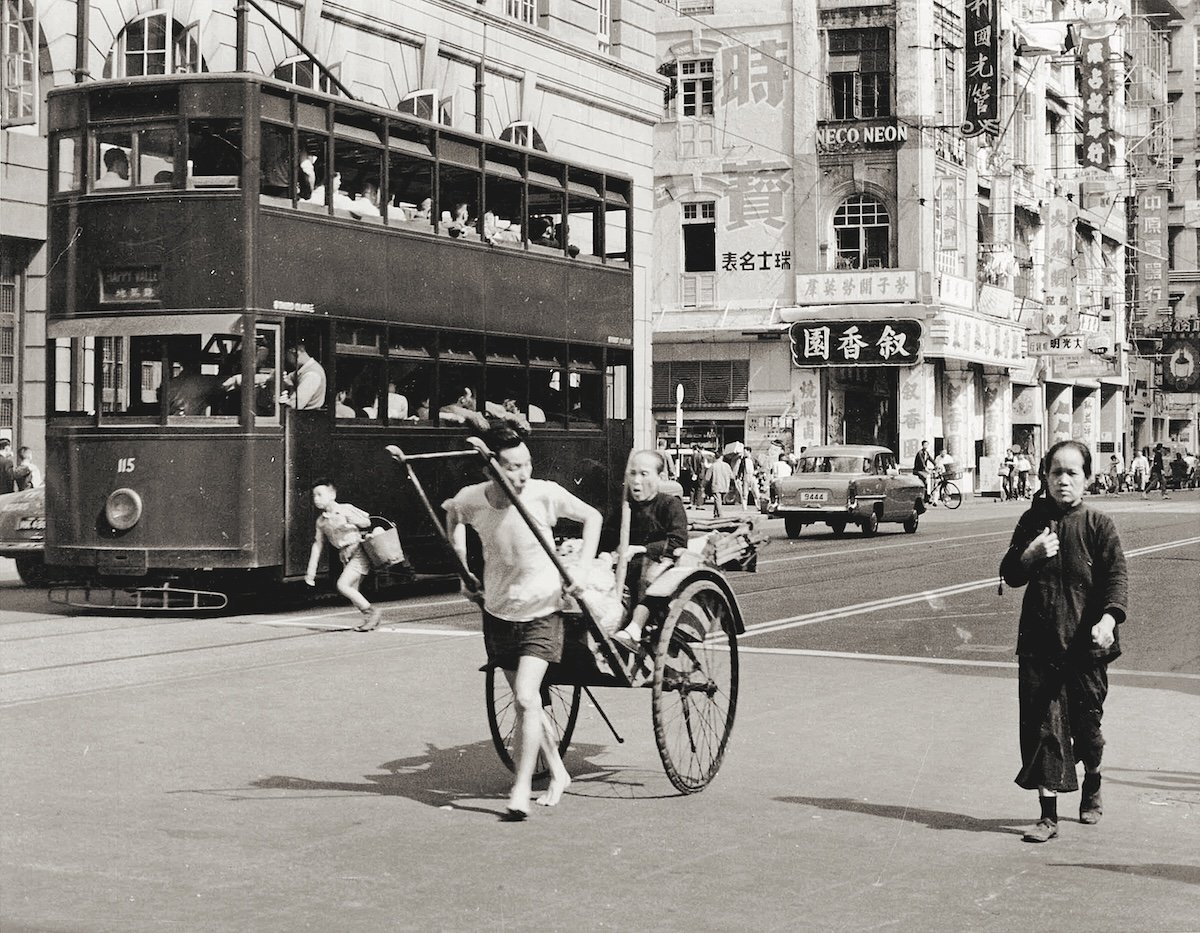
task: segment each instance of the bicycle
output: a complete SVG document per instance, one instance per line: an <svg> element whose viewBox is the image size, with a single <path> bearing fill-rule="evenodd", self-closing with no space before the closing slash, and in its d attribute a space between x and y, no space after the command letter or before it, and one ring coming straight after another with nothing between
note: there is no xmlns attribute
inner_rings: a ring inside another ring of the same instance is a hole
<svg viewBox="0 0 1200 933"><path fill-rule="evenodd" d="M962 495L958 486L949 479L949 474L942 473L935 478L931 495L934 504L941 504L950 509L957 509L962 502Z"/></svg>

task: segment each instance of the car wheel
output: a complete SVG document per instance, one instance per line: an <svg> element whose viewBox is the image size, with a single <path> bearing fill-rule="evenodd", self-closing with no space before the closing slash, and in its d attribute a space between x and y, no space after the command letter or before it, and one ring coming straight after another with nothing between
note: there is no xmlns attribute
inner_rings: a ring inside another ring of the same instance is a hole
<svg viewBox="0 0 1200 933"><path fill-rule="evenodd" d="M32 587L43 587L49 582L49 574L41 554L23 556L15 558L16 569L19 577L25 585Z"/></svg>
<svg viewBox="0 0 1200 933"><path fill-rule="evenodd" d="M830 527L834 536L837 537L844 535L846 527L846 522L835 522L830 524Z"/></svg>
<svg viewBox="0 0 1200 933"><path fill-rule="evenodd" d="M918 530L919 520L919 515L914 514L903 522L904 531L909 534L913 534Z"/></svg>
<svg viewBox="0 0 1200 933"><path fill-rule="evenodd" d="M790 539L798 538L804 526L802 522L797 518L793 516L784 516L786 536Z"/></svg>
<svg viewBox="0 0 1200 933"><path fill-rule="evenodd" d="M877 512L872 511L863 521L861 525L861 530L864 536L873 536L877 533L879 524L879 517Z"/></svg>

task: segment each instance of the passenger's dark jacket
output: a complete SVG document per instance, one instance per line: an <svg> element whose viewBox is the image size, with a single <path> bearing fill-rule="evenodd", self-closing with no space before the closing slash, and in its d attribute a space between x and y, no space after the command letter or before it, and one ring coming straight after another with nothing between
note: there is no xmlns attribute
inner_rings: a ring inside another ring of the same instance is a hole
<svg viewBox="0 0 1200 933"><path fill-rule="evenodd" d="M673 553L675 549L685 547L687 542L687 517L681 500L676 496L659 492L654 498L645 502L630 501L630 544L644 546L647 559L660 560L665 553ZM619 543L620 515L618 510L605 524L601 537L601 548L609 550L616 548Z"/></svg>
<svg viewBox="0 0 1200 933"><path fill-rule="evenodd" d="M1127 604L1127 573L1125 560L1113 522L1109 517L1082 504L1064 512L1049 497L1038 497L1020 519L1000 568L1002 579L1011 586L1028 585L1022 604L1016 654L1050 660L1062 659L1068 653L1075 658L1089 657L1096 662L1109 662L1120 655L1119 624L1125 620ZM1019 561L1028 544L1049 526L1059 537L1059 554L1027 569ZM1092 642L1091 629L1107 611L1118 622L1111 648L1101 649Z"/></svg>

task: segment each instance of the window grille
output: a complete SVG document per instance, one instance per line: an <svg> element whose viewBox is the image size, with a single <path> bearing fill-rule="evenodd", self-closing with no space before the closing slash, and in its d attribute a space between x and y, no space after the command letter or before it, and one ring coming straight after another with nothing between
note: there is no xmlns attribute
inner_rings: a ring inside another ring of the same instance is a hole
<svg viewBox="0 0 1200 933"><path fill-rule="evenodd" d="M0 5L0 126L6 126L31 123L35 121L35 103L37 96L36 44L34 39L35 15L33 4L27 0L1 0Z"/></svg>
<svg viewBox="0 0 1200 933"><path fill-rule="evenodd" d="M714 63L712 59L682 61L679 65L682 116L695 117L712 116L714 112Z"/></svg>
<svg viewBox="0 0 1200 933"><path fill-rule="evenodd" d="M828 34L828 67L830 94L830 115L833 120L868 119L891 115L891 65L889 33L887 29L853 29L849 30L831 30Z"/></svg>
<svg viewBox="0 0 1200 933"><path fill-rule="evenodd" d="M833 223L837 241L835 269L890 268L890 217L885 206L876 199L863 195L855 195L846 200L835 212Z"/></svg>

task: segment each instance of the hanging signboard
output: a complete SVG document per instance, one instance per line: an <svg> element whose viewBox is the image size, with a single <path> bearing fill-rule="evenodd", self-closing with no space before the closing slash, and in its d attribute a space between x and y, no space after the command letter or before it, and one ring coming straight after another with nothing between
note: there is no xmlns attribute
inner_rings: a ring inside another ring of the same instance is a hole
<svg viewBox="0 0 1200 933"><path fill-rule="evenodd" d="M1065 196L1050 199L1046 225L1046 248L1044 284L1044 331L1054 337L1078 330L1078 314L1076 308L1076 293L1072 262L1076 208Z"/></svg>
<svg viewBox="0 0 1200 933"><path fill-rule="evenodd" d="M798 304L891 303L914 302L918 300L918 276L916 271L875 269L871 270L838 271L819 273L801 273L796 276L796 291Z"/></svg>
<svg viewBox="0 0 1200 933"><path fill-rule="evenodd" d="M922 329L920 320L865 321L839 320L793 323L789 331L793 362L800 367L908 366L920 362Z"/></svg>
<svg viewBox="0 0 1200 933"><path fill-rule="evenodd" d="M1113 160L1112 93L1111 37L1095 38L1084 37L1079 46L1078 88L1083 111L1083 128L1079 161L1082 166L1108 172Z"/></svg>
<svg viewBox="0 0 1200 933"><path fill-rule="evenodd" d="M1168 228L1167 200L1162 189L1146 188L1138 193L1136 237L1138 250L1137 277L1139 312L1151 322L1167 312L1169 295Z"/></svg>
<svg viewBox="0 0 1200 933"><path fill-rule="evenodd" d="M999 131L998 91L999 87L999 0L966 0L965 13L966 66L965 73L965 120L960 131L965 138L984 134L997 135Z"/></svg>

